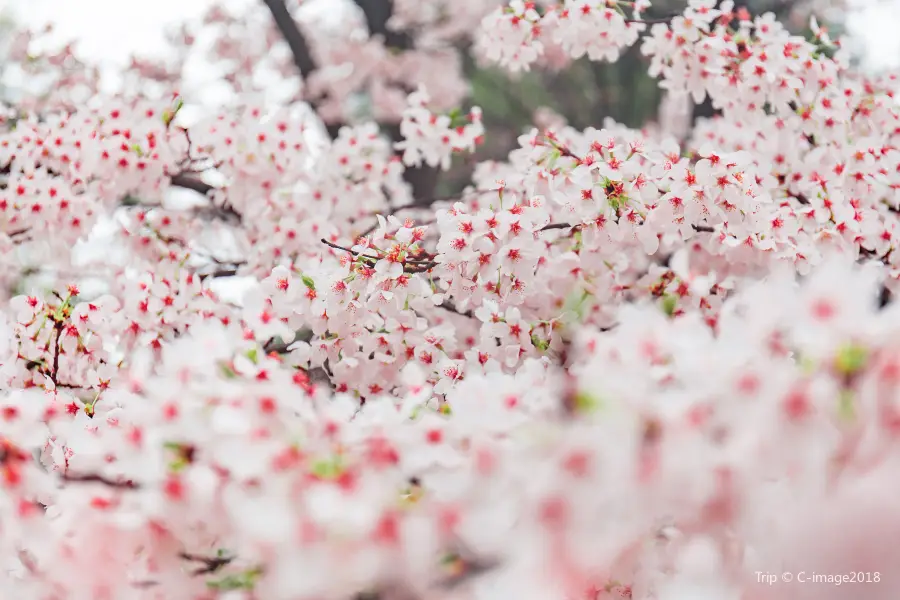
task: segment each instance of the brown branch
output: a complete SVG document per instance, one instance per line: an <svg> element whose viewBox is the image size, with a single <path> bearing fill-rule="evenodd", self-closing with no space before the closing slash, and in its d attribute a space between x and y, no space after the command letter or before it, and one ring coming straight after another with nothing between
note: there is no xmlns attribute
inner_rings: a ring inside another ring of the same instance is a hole
<svg viewBox="0 0 900 600"><path fill-rule="evenodd" d="M641 23L649 25L662 23L665 24L669 24L675 18L682 15L680 14L675 14L665 17L654 18L646 19L626 19L625 22L632 24L641 24Z"/></svg>
<svg viewBox="0 0 900 600"><path fill-rule="evenodd" d="M177 556L183 560L191 562L201 563L204 565L196 569L192 572L192 576L199 576L213 573L233 562L234 558L226 556L208 557L197 555L184 552L180 552Z"/></svg>
<svg viewBox="0 0 900 600"><path fill-rule="evenodd" d="M194 216L208 220L221 220L236 225L240 225L242 221L242 215L227 204L223 206L214 205L201 207L197 208L192 211Z"/></svg>
<svg viewBox="0 0 900 600"><path fill-rule="evenodd" d="M552 223L541 228L537 232L552 230L582 227L580 224L573 225L564 222L562 223ZM715 229L709 226L701 225L691 225L695 232L715 233Z"/></svg>
<svg viewBox="0 0 900 600"><path fill-rule="evenodd" d="M407 259L401 262L405 273L412 274L427 272L439 264L430 258L426 259ZM371 256L360 253L331 242L323 238L319 241L334 249L346 252L355 257L362 258L375 261L379 260L379 257Z"/></svg>
<svg viewBox="0 0 900 600"><path fill-rule="evenodd" d="M223 269L207 273L199 274L198 277L201 281L208 279L231 277L238 275L238 267L233 268Z"/></svg>
<svg viewBox="0 0 900 600"><path fill-rule="evenodd" d="M110 479L98 474L77 474L63 473L60 478L67 483L98 483L108 487L119 489L139 489L140 485L130 480L120 480L118 481Z"/></svg>
<svg viewBox="0 0 900 600"><path fill-rule="evenodd" d="M179 173L171 176L171 183L173 186L191 190L201 194L206 195L216 188L204 182L198 178L189 176L187 173Z"/></svg>
<svg viewBox="0 0 900 600"><path fill-rule="evenodd" d="M471 311L461 311L453 304L447 301L446 301L441 304L436 306L450 312L462 316L470 318L474 318L475 314Z"/></svg>
<svg viewBox="0 0 900 600"><path fill-rule="evenodd" d="M378 257L371 256L360 253L353 250L337 244L331 242L323 238L320 241L324 244L334 249L346 252L350 254L355 257L366 258L374 260L378 260Z"/></svg>
<svg viewBox="0 0 900 600"><path fill-rule="evenodd" d="M537 231L543 231L559 229L567 229L573 227L570 223L552 223L545 226Z"/></svg>
<svg viewBox="0 0 900 600"><path fill-rule="evenodd" d="M312 53L304 35L299 28L283 0L263 0L270 12L274 22L291 51L294 64L304 77L316 69L316 65L312 57Z"/></svg>
<svg viewBox="0 0 900 600"><path fill-rule="evenodd" d="M385 45L389 48L399 50L407 50L413 48L414 42L411 36L406 32L389 29L388 24L393 12L393 0L354 0L357 5L363 12L370 35L383 37Z"/></svg>
<svg viewBox="0 0 900 600"><path fill-rule="evenodd" d="M58 380L60 349L60 338L63 328L63 322L57 321L54 326L55 335L53 360L52 369L50 374L50 378L56 388Z"/></svg>

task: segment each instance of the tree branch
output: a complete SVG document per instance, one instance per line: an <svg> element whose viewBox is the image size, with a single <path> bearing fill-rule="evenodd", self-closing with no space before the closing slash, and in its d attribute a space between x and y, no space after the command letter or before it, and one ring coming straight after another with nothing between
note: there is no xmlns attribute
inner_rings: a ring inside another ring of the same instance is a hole
<svg viewBox="0 0 900 600"><path fill-rule="evenodd" d="M263 0L270 12L275 24L290 48L294 63L304 77L316 69L316 65L312 57L311 51L305 37L287 8L284 0Z"/></svg>
<svg viewBox="0 0 900 600"><path fill-rule="evenodd" d="M543 231L559 229L565 229L573 227L571 224L563 222L564 223L552 223L545 226L537 231Z"/></svg>
<svg viewBox="0 0 900 600"><path fill-rule="evenodd" d="M191 554L182 551L178 556L183 560L191 562L201 563L203 565L192 572L192 575L197 576L213 573L233 562L234 557L224 556L209 557Z"/></svg>
<svg viewBox="0 0 900 600"><path fill-rule="evenodd" d="M191 190L201 194L202 195L206 195L215 189L214 187L204 182L198 178L190 176L184 173L179 173L171 177L171 183L173 186Z"/></svg>
<svg viewBox="0 0 900 600"><path fill-rule="evenodd" d="M233 268L222 269L206 273L199 274L198 278L202 281L206 279L210 279L230 277L236 276L238 272L238 268L235 267Z"/></svg>
<svg viewBox="0 0 900 600"><path fill-rule="evenodd" d="M456 306L448 301L446 301L436 306L437 307L458 315L470 318L474 318L475 316L473 312L469 310L467 311L463 311L459 310Z"/></svg>
<svg viewBox="0 0 900 600"><path fill-rule="evenodd" d="M393 0L354 0L364 14L369 33L373 36L378 35L383 37L386 46L393 49L404 50L412 48L414 44L411 36L405 32L388 29L388 22L393 12Z"/></svg>
<svg viewBox="0 0 900 600"><path fill-rule="evenodd" d="M63 328L63 321L57 321L54 326L55 335L54 344L54 349L52 369L50 374L50 378L55 387L58 382L60 349L60 338Z"/></svg>
<svg viewBox="0 0 900 600"><path fill-rule="evenodd" d="M286 6L284 0L263 0L270 12L277 27L291 50L294 63L305 78L318 67L313 59L310 47ZM413 39L408 33L389 30L387 24L392 14L393 8L393 0L354 0L364 15L370 34L383 36L387 48L398 50L406 50L413 47ZM413 197L420 206L428 206L438 182L440 171L433 166L407 167L404 173L404 180L411 186ZM399 129L399 124L387 124L381 123L382 130L394 143L402 139ZM327 132L332 139L336 138L341 124L326 124ZM315 109L315 102L305 99Z"/></svg>
<svg viewBox="0 0 900 600"><path fill-rule="evenodd" d="M410 258L399 262L403 267L405 273L412 274L426 272L435 267L438 263L432 259L434 255L429 255L429 258L421 259L414 259ZM324 239L319 240L324 244L334 249L346 252L357 259L373 261L371 265L378 261L380 257L367 255L339 245Z"/></svg>
<svg viewBox="0 0 900 600"><path fill-rule="evenodd" d="M62 473L61 480L70 483L99 483L108 487L123 489L139 489L140 485L130 480L122 480L118 481L110 479L98 474L78 474Z"/></svg>

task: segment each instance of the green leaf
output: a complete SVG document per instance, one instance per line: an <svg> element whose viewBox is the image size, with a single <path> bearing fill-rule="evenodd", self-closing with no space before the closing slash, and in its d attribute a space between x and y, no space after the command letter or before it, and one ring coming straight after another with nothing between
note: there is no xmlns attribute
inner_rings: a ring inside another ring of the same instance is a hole
<svg viewBox="0 0 900 600"><path fill-rule="evenodd" d="M169 470L173 473L177 473L184 470L190 463L186 450L186 448L183 444L175 442L164 442L164 448L174 453L175 457L169 462Z"/></svg>
<svg viewBox="0 0 900 600"><path fill-rule="evenodd" d="M207 587L219 591L242 590L252 590L263 571L259 568L255 568L240 573L227 575L219 579L207 581Z"/></svg>
<svg viewBox="0 0 900 600"><path fill-rule="evenodd" d="M580 391L576 393L574 400L574 405L576 412L583 413L591 413L597 411L601 405L601 401L596 397L583 391Z"/></svg>
<svg viewBox="0 0 900 600"><path fill-rule="evenodd" d="M344 469L341 459L338 456L333 458L325 459L316 462L312 468L312 473L320 478L329 479L333 479L339 476L343 473Z"/></svg>
<svg viewBox="0 0 900 600"><path fill-rule="evenodd" d="M248 350L246 354L247 358L253 362L253 364L258 364L258 352L257 348L253 348L249 350Z"/></svg>
<svg viewBox="0 0 900 600"><path fill-rule="evenodd" d="M669 317L673 316L677 307L677 300L674 296L669 294L665 294L662 299L661 303L663 312Z"/></svg>
<svg viewBox="0 0 900 600"><path fill-rule="evenodd" d="M538 350L542 351L546 351L549 347L549 341L540 339L536 334L532 334L531 339L532 343Z"/></svg>
<svg viewBox="0 0 900 600"><path fill-rule="evenodd" d="M851 343L840 348L835 359L835 367L840 374L847 376L851 376L862 370L866 365L868 357L868 350L864 347L860 345Z"/></svg>
<svg viewBox="0 0 900 600"><path fill-rule="evenodd" d="M173 107L170 109L163 110L162 119L166 126L170 125L178 113L184 105L183 99L179 97L176 100Z"/></svg>
<svg viewBox="0 0 900 600"><path fill-rule="evenodd" d="M315 284L313 279L306 275L301 275L301 278L305 286L309 289L315 291Z"/></svg>
<svg viewBox="0 0 900 600"><path fill-rule="evenodd" d="M547 168L551 171L555 168L556 163L559 159L561 157L561 153L559 149L554 149L551 153L549 159Z"/></svg>

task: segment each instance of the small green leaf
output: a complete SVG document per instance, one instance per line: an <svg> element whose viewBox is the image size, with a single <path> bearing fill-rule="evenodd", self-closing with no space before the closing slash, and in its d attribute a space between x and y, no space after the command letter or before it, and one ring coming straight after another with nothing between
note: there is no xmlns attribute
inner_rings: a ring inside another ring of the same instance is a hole
<svg viewBox="0 0 900 600"><path fill-rule="evenodd" d="M309 289L315 291L315 284L313 279L306 275L301 275L301 278L305 286Z"/></svg>
<svg viewBox="0 0 900 600"><path fill-rule="evenodd" d="M582 233L581 229L577 229L574 233L575 245L573 248L574 251L578 251L582 249L583 244Z"/></svg>
<svg viewBox="0 0 900 600"><path fill-rule="evenodd" d="M342 463L339 457L319 460L312 466L312 473L318 477L325 479L333 479L339 476L344 470Z"/></svg>
<svg viewBox="0 0 900 600"><path fill-rule="evenodd" d="M860 345L851 343L840 348L835 359L835 367L840 374L847 376L851 376L859 372L865 367L868 357L868 350L864 347Z"/></svg>
<svg viewBox="0 0 900 600"><path fill-rule="evenodd" d="M531 339L532 343L538 350L542 351L546 351L549 347L549 341L540 339L536 334L532 334Z"/></svg>
<svg viewBox="0 0 900 600"><path fill-rule="evenodd" d="M468 122L467 116L458 108L455 108L448 113L448 117L450 118L450 128L454 128L461 127L465 126Z"/></svg>
<svg viewBox="0 0 900 600"><path fill-rule="evenodd" d="M240 573L227 575L219 579L207 581L207 587L219 591L244 590L252 590L263 571L258 568L254 568Z"/></svg>
<svg viewBox="0 0 900 600"><path fill-rule="evenodd" d="M170 125L184 104L183 99L179 97L176 100L173 107L170 109L163 110L162 119L166 126Z"/></svg>
<svg viewBox="0 0 900 600"><path fill-rule="evenodd" d="M576 393L574 400L574 405L576 412L585 413L589 413L594 412L599 409L601 405L601 401L594 396L582 391Z"/></svg>
<svg viewBox="0 0 900 600"><path fill-rule="evenodd" d="M556 163L559 159L561 157L561 153L558 149L554 149L550 154L547 168L551 171L554 170Z"/></svg>
<svg viewBox="0 0 900 600"><path fill-rule="evenodd" d="M663 312L669 317L673 316L676 310L677 306L677 300L674 296L669 294L665 294L662 299L661 303Z"/></svg>
<svg viewBox="0 0 900 600"><path fill-rule="evenodd" d="M248 350L246 354L247 358L254 364L258 364L258 352L257 348L253 348Z"/></svg>

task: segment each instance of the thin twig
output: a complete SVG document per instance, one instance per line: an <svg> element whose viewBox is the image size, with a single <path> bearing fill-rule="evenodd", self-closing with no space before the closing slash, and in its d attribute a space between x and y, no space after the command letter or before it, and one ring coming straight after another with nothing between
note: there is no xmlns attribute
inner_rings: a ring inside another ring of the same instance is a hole
<svg viewBox="0 0 900 600"><path fill-rule="evenodd" d="M200 563L204 565L193 571L191 575L198 576L213 573L233 562L234 557L225 556L207 557L184 552L180 552L178 556L183 560Z"/></svg>
<svg viewBox="0 0 900 600"><path fill-rule="evenodd" d="M77 474L63 473L60 478L67 483L98 483L112 488L121 489L139 489L140 485L130 480L120 480L118 481L110 479L98 474Z"/></svg>
<svg viewBox="0 0 900 600"><path fill-rule="evenodd" d="M537 231L543 231L559 229L567 229L573 227L570 223L552 223L545 226Z"/></svg>
<svg viewBox="0 0 900 600"><path fill-rule="evenodd" d="M198 277L201 281L208 279L231 277L238 275L238 267L232 267L234 268L222 269L207 273L199 274Z"/></svg>
<svg viewBox="0 0 900 600"><path fill-rule="evenodd" d="M54 352L52 370L50 374L50 378L56 388L57 387L59 368L60 346L60 338L63 328L63 322L59 321L54 324L55 335L54 348Z"/></svg>
<svg viewBox="0 0 900 600"><path fill-rule="evenodd" d="M678 14L675 14L665 17L652 18L648 19L626 19L625 22L631 24L645 24L649 25L656 24L669 24L675 18L682 15Z"/></svg>
<svg viewBox="0 0 900 600"><path fill-rule="evenodd" d="M373 260L378 260L378 257L369 256L337 244L331 242L323 238L320 241L326 245L334 249L346 252L353 256L363 258L367 258Z"/></svg>

